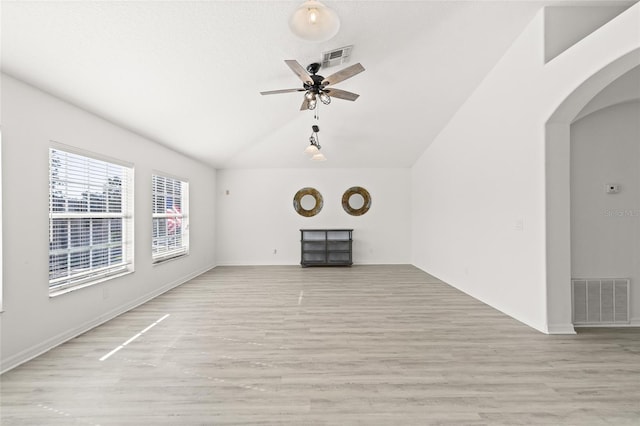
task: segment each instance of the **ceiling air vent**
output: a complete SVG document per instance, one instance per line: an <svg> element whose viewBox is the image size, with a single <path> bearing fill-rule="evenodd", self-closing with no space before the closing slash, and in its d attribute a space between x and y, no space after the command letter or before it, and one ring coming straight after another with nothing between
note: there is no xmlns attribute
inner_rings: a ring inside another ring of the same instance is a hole
<svg viewBox="0 0 640 426"><path fill-rule="evenodd" d="M339 65L345 63L349 61L353 45L351 45L329 51L323 52L322 67L326 68Z"/></svg>

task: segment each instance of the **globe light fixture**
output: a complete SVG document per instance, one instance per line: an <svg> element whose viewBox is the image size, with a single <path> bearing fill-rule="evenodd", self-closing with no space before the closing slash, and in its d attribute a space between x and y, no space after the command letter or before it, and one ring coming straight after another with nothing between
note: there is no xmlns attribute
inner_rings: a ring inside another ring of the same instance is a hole
<svg viewBox="0 0 640 426"><path fill-rule="evenodd" d="M336 35L340 27L340 20L337 14L332 10L317 0L307 0L293 12L289 20L289 26L292 32L298 37L308 41L320 42L329 40Z"/></svg>

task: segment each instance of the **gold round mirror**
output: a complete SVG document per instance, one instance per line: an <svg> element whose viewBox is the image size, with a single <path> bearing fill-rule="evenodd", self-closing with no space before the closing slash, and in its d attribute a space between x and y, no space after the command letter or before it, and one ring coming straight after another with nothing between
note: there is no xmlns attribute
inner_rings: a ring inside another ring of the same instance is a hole
<svg viewBox="0 0 640 426"><path fill-rule="evenodd" d="M299 190L294 196L293 205L297 213L305 217L311 217L317 215L321 210L323 206L323 199L321 194L315 189L310 187L306 187Z"/></svg>
<svg viewBox="0 0 640 426"><path fill-rule="evenodd" d="M343 209L349 214L353 216L360 216L366 213L371 206L371 196L367 190L358 186L349 188L343 195L342 200Z"/></svg>

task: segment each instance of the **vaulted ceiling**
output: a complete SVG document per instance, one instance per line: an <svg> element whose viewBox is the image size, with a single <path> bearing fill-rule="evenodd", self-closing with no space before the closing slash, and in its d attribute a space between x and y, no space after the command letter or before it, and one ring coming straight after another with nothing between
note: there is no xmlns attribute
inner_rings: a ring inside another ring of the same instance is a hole
<svg viewBox="0 0 640 426"><path fill-rule="evenodd" d="M2 71L182 153L219 168L386 167L410 167L540 9L549 4L594 4L588 1L325 1L341 17L341 29L333 39L319 44L298 39L288 30L288 17L302 1L233 1L58 2L1 2ZM260 91L299 87L301 83L283 61L296 58L303 66L320 60L323 51L349 45L354 46L350 63L320 71L324 77L359 61L367 71L336 86L362 95L356 102L337 100L319 108L319 122L315 121L313 111L299 111L302 93L261 96ZM320 141L328 162L311 162L304 152L313 123L320 125Z"/></svg>

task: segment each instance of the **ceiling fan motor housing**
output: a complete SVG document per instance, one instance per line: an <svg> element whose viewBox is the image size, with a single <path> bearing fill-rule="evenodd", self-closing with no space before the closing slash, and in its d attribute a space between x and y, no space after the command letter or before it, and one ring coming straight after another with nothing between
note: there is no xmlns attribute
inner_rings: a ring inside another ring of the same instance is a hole
<svg viewBox="0 0 640 426"><path fill-rule="evenodd" d="M316 93L318 93L322 90L324 89L324 85L321 83L324 81L324 77L319 75L313 74L309 76L313 79L313 84L311 85L307 83L304 83L303 86L305 90L310 90Z"/></svg>

